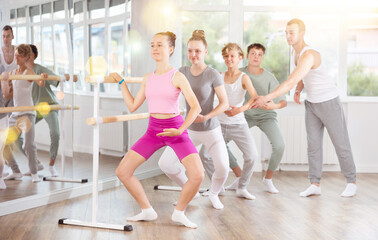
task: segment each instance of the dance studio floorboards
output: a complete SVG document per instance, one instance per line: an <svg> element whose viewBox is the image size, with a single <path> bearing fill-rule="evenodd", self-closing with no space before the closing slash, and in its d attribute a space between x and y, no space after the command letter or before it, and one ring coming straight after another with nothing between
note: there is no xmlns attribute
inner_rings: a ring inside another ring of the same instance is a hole
<svg viewBox="0 0 378 240"><path fill-rule="evenodd" d="M74 186L86 183L55 182L57 181L42 181L42 178L50 176L48 168L50 156L48 152L42 151L38 151L38 158L45 166L44 170L37 172L41 179L41 182L35 183L31 183L31 176L23 176L22 180L6 180L7 189L0 191L0 203L3 202L29 196L39 194L49 193L60 189L71 188ZM65 166L65 177L69 179L87 179L90 183L92 179L92 154L78 153L74 153L73 161L71 157L66 157ZM104 155L100 155L99 166L101 170L99 173L99 180L115 177L115 170L121 159L121 157L116 157ZM27 159L19 153L16 152L15 156L19 165L21 172L24 173L29 170ZM59 174L61 170L61 161L59 155L56 160L56 168Z"/></svg>
<svg viewBox="0 0 378 240"><path fill-rule="evenodd" d="M222 210L214 210L206 197L202 197L191 202L186 211L187 217L199 225L199 229L191 229L175 224L169 219L174 208L171 203L178 199L179 193L170 191L153 190L153 185L172 185L171 181L163 175L141 181L152 205L158 213L158 220L151 222L130 222L135 230L131 232L126 232L114 230L98 229L64 225L58 225L58 219L65 218L87 221L91 221L91 196L84 196L21 212L0 217L0 239L56 239L105 240L128 239L160 239L164 240L175 239L275 239L295 239L308 240L321 239L334 240L378 239L378 196L377 192L378 174L358 174L358 194L352 198L343 198L339 196L345 186L344 178L340 173L328 172L323 174L322 186L322 195L305 198L299 197L298 193L308 187L307 172L278 172L275 176L276 187L280 190L280 194L270 194L264 191L261 181L262 173L255 173L247 189L256 196L256 200L246 200L236 197L234 191L228 191L220 198L226 208ZM126 217L139 213L140 209L137 204L123 186L99 193L99 201L98 222L127 225ZM205 187L210 184L207 178L201 186ZM231 182L234 178L231 173L227 183Z"/></svg>

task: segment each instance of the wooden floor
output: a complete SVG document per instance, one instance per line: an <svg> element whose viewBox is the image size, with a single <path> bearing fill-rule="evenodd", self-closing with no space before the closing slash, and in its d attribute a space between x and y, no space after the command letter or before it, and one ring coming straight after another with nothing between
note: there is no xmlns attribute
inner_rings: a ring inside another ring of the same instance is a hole
<svg viewBox="0 0 378 240"><path fill-rule="evenodd" d="M69 188L83 183L56 182L50 181L43 181L36 183L31 183L31 176L25 176L20 180L6 180L7 189L3 190L0 190L0 203L3 202L29 196L39 194L43 194L62 189ZM92 154L75 153L74 158L66 157L65 164L65 177L72 179L88 179L91 183L92 177ZM104 155L100 155L99 164L100 171L99 172L99 180L114 177L115 177L115 170L121 159L120 157L115 157ZM41 179L45 176L48 177L49 173L48 166L50 157L48 152L42 151L38 151L38 159L44 164L45 168L44 170L37 172ZM26 172L29 169L26 157L16 152L16 158L22 173ZM58 156L56 162L56 167L60 175L61 167L61 163L60 156Z"/></svg>
<svg viewBox="0 0 378 240"><path fill-rule="evenodd" d="M220 199L226 207L222 210L216 210L212 208L209 200L205 196L192 201L186 211L187 216L194 222L199 225L199 229L189 229L175 224L169 219L174 208L171 203L178 199L179 193L169 191L153 190L153 185L172 185L171 181L163 175L141 181L151 202L159 216L157 221L151 222L137 222L131 223L134 229L131 233L116 230L96 229L64 225L58 225L58 219L65 218L87 221L91 221L91 196L85 196L5 216L0 217L0 239L42 239L73 239L88 240L97 239L101 240L126 239L229 239L328 239L354 239L378 239L378 196L377 192L378 174L358 174L358 194L352 198L343 198L339 196L345 186L344 177L339 173L324 173L322 183L322 195L306 198L299 197L298 193L308 187L308 181L305 172L278 172L275 176L276 187L280 190L280 194L270 194L264 191L260 173L255 173L248 188L250 192L256 195L257 200L246 200L236 197L234 191L228 191ZM99 203L98 222L126 225L126 216L137 214L140 210L137 204L122 186L111 190L104 191L99 194ZM202 185L206 187L210 183L207 178ZM227 182L229 183L234 179L231 175Z"/></svg>

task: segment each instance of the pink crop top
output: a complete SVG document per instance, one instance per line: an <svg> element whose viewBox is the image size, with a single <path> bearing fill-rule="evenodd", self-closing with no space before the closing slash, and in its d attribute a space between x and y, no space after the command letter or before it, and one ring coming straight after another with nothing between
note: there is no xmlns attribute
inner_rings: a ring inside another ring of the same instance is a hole
<svg viewBox="0 0 378 240"><path fill-rule="evenodd" d="M175 87L172 83L173 76L178 71L175 69L173 69L159 76L154 74L154 72L151 73L147 80L145 88L145 94L148 104L149 113L159 113L174 114L179 113L179 98L181 91L180 89Z"/></svg>

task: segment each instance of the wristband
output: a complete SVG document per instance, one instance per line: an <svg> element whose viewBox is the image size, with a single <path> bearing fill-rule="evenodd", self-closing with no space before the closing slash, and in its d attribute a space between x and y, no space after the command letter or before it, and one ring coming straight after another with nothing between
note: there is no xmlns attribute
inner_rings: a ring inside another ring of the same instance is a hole
<svg viewBox="0 0 378 240"><path fill-rule="evenodd" d="M119 83L120 86L124 81L124 79L122 79Z"/></svg>

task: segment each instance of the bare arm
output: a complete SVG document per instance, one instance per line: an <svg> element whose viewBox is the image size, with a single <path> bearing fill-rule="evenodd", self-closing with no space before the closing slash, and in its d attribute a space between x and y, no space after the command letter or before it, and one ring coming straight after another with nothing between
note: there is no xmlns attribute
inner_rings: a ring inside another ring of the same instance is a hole
<svg viewBox="0 0 378 240"><path fill-rule="evenodd" d="M295 70L292 72L287 80L279 85L274 91L265 96L259 96L251 106L251 108L256 108L264 106L268 102L278 97L283 95L289 91L305 77L314 65L315 61L315 57L320 57L316 52L312 50L307 50L298 60L298 64Z"/></svg>
<svg viewBox="0 0 378 240"><path fill-rule="evenodd" d="M216 95L219 101L219 104L210 112L204 116L204 115L199 114L195 122L196 123L204 122L222 113L226 110L228 109L229 105L226 91L224 87L224 85L217 86L219 87L214 88Z"/></svg>
<svg viewBox="0 0 378 240"><path fill-rule="evenodd" d="M41 87L44 87L45 85L45 80L35 80L34 81L37 84ZM30 69L28 69L26 73L28 75L36 75L34 71ZM41 76L43 78L47 78L48 76L48 74L44 73L42 73ZM33 80L28 80L29 82L33 82L33 81Z"/></svg>
<svg viewBox="0 0 378 240"><path fill-rule="evenodd" d="M11 82L10 80L9 82L9 74L8 72L4 72L2 73L3 79L1 81L1 86L3 98L6 100L13 98L13 92L10 86Z"/></svg>
<svg viewBox="0 0 378 240"><path fill-rule="evenodd" d="M302 79L297 85L294 95L294 100L297 104L301 104L300 99L300 95L303 89L304 89L304 84Z"/></svg>
<svg viewBox="0 0 378 240"><path fill-rule="evenodd" d="M126 83L124 81L121 85L122 94L124 99L124 101L128 108L130 112L134 112L135 111L142 105L146 98L145 95L145 86L147 79L149 75L148 74L143 77L143 80L140 87L140 88L135 98L132 96L128 88ZM109 76L113 77L117 82L121 82L122 78L118 73L111 73Z"/></svg>

